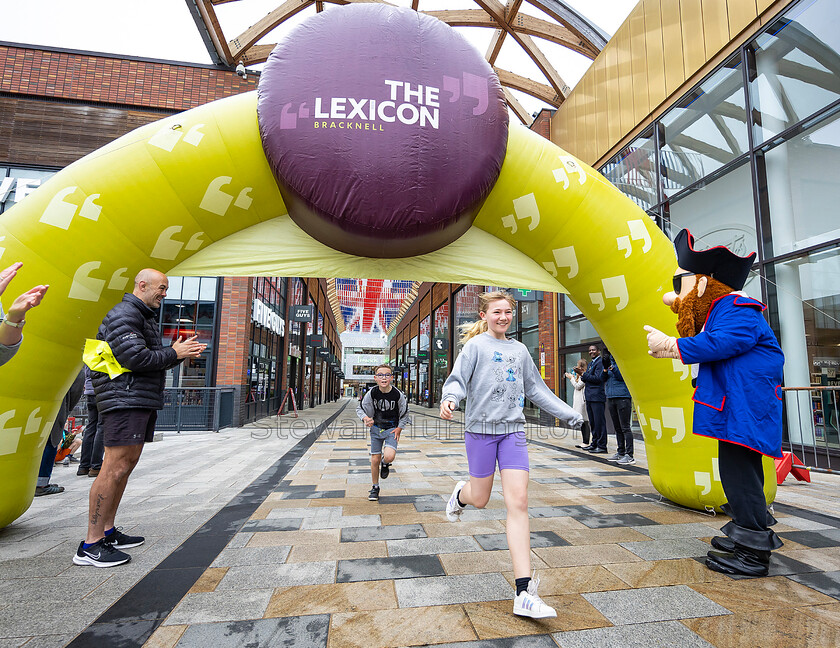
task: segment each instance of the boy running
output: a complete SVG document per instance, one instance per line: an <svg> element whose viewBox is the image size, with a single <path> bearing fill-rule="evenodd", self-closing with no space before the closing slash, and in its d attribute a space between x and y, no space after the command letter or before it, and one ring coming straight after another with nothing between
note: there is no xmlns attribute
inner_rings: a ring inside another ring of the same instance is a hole
<svg viewBox="0 0 840 648"><path fill-rule="evenodd" d="M394 460L400 435L403 427L410 423L407 401L405 395L392 385L393 374L389 365L379 365L374 371L376 385L365 394L356 412L365 425L370 428L370 447L372 486L368 499L372 501L379 501L379 478L386 479L389 474L390 465Z"/></svg>

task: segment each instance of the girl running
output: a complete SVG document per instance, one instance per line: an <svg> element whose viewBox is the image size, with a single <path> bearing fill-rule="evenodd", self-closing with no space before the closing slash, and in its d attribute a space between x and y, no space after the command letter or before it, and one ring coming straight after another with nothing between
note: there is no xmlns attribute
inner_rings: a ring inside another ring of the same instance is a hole
<svg viewBox="0 0 840 648"><path fill-rule="evenodd" d="M527 497L529 463L524 428L525 420L523 409L526 397L542 409L557 417L565 427L580 429L583 423L582 417L550 391L543 381L526 347L520 342L506 338L506 332L511 323L516 302L508 292L495 291L480 295L478 322L464 327L461 339L465 344L443 388L440 410L441 419L451 420L453 411L466 397L465 440L470 479L457 483L447 504L446 513L449 521L457 521L467 504L483 509L489 501L497 462L499 466L507 515L506 529L516 585L513 614L535 618L556 617L556 611L541 600L537 593L538 579L530 579L530 536Z"/></svg>

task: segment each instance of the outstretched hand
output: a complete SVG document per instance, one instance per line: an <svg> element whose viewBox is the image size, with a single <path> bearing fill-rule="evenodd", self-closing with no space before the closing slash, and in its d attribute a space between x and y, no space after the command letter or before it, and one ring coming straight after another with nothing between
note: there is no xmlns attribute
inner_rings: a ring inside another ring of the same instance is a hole
<svg viewBox="0 0 840 648"><path fill-rule="evenodd" d="M655 358L680 358L676 338L668 335L646 324L643 329L647 332L647 342L649 349L649 354Z"/></svg>
<svg viewBox="0 0 840 648"><path fill-rule="evenodd" d="M2 295L8 285L15 276L16 276L17 272L23 265L21 262L17 262L0 272L0 295Z"/></svg>
<svg viewBox="0 0 840 648"><path fill-rule="evenodd" d="M178 359L183 359L188 357L195 358L199 356L205 350L207 345L196 341L197 339L197 334L184 340L182 336L179 336L177 340L173 342L172 347L176 352Z"/></svg>

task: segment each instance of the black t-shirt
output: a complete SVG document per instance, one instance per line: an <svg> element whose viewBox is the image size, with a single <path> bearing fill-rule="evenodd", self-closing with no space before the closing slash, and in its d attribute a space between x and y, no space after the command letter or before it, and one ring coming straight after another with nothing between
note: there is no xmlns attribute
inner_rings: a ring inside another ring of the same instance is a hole
<svg viewBox="0 0 840 648"><path fill-rule="evenodd" d="M388 429L397 427L402 413L399 408L400 399L402 394L397 388L392 387L388 393L381 392L378 386L374 386L369 392L374 411L373 419L375 424L382 429Z"/></svg>

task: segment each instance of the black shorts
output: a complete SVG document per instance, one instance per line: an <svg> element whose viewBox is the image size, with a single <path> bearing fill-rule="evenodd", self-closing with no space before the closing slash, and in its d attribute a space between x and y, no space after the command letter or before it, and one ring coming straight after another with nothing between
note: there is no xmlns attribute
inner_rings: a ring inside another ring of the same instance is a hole
<svg viewBox="0 0 840 648"><path fill-rule="evenodd" d="M154 438L154 432L157 415L157 411L152 409L120 409L110 411L100 414L104 443L105 447L139 445L148 442L152 442Z"/></svg>

